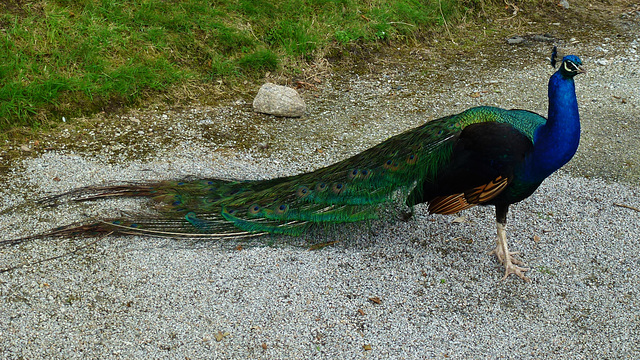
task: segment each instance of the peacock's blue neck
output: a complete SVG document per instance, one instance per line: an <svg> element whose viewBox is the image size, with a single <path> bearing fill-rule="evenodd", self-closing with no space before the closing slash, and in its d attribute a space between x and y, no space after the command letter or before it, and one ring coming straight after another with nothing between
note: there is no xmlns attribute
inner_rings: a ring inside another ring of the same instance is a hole
<svg viewBox="0 0 640 360"><path fill-rule="evenodd" d="M531 165L526 177L533 181L541 181L569 161L575 153L578 147L580 135L580 122L574 82L573 78L564 76L558 71L549 79L548 92L549 101L548 118L546 124L538 128L534 135L534 149L529 159Z"/></svg>

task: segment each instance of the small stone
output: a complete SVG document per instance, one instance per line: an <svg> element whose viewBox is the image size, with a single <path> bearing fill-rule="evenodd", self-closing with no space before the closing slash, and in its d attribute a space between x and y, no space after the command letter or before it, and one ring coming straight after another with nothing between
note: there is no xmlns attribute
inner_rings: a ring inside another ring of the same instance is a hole
<svg viewBox="0 0 640 360"><path fill-rule="evenodd" d="M260 89L253 102L254 111L277 116L290 117L299 117L303 115L306 109L306 106L303 100L295 89L270 83L265 83Z"/></svg>
<svg viewBox="0 0 640 360"><path fill-rule="evenodd" d="M609 63L609 61L605 59L598 59L600 60L596 60L595 63L602 66L607 66Z"/></svg>
<svg viewBox="0 0 640 360"><path fill-rule="evenodd" d="M214 335L215 339L219 342L223 340L226 337L230 335L230 333L228 332L222 332L220 331Z"/></svg>
<svg viewBox="0 0 640 360"><path fill-rule="evenodd" d="M566 0L561 0L558 5L565 9L569 9L570 7L569 2Z"/></svg>
<svg viewBox="0 0 640 360"><path fill-rule="evenodd" d="M554 38L544 35L534 35L533 38L534 41L543 42L550 42L554 41Z"/></svg>
<svg viewBox="0 0 640 360"><path fill-rule="evenodd" d="M507 38L507 43L510 44L519 44L523 42L524 42L524 38L523 38L519 36L514 36L508 39Z"/></svg>

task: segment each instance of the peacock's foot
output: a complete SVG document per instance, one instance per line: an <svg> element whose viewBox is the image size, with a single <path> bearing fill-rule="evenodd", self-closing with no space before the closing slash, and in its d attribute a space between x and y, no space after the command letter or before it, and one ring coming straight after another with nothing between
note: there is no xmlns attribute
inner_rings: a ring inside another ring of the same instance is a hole
<svg viewBox="0 0 640 360"><path fill-rule="evenodd" d="M505 268L505 274L502 279L503 281L507 279L509 275L514 274L521 278L522 280L527 281L531 280L523 274L530 269L518 266L516 265L525 265L519 260L514 258L512 255L518 254L518 252L508 252L508 255L506 257L502 246L498 246L493 250L488 254L496 255L501 264L503 264Z"/></svg>
<svg viewBox="0 0 640 360"><path fill-rule="evenodd" d="M517 266L510 262L509 262L503 266L505 266L505 274L503 278L502 279L503 281L507 279L509 275L514 274L521 278L522 280L527 281L531 281L530 278L526 277L524 273L524 272L529 270L529 268L525 268Z"/></svg>
<svg viewBox="0 0 640 360"><path fill-rule="evenodd" d="M497 226L497 245L495 249L490 252L490 254L494 254L505 267L505 274L502 280L506 280L510 274L515 274L525 281L531 281L523 274L530 269L522 267L516 265L524 265L521 261L516 259L512 256L519 252L510 252L507 245L505 228L504 224L498 223Z"/></svg>
<svg viewBox="0 0 640 360"><path fill-rule="evenodd" d="M508 252L508 260L506 256L505 257L505 252L502 246L497 246L495 249L489 252L489 255L495 255L498 259L503 265L506 265L505 262L510 262L510 263L519 265L523 265L522 261L518 260L511 255L516 255L520 253L518 252Z"/></svg>

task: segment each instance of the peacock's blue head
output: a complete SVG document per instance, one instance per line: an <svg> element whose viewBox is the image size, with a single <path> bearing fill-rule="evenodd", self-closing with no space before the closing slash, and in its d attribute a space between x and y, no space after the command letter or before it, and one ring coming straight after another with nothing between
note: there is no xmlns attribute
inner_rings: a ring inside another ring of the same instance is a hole
<svg viewBox="0 0 640 360"><path fill-rule="evenodd" d="M582 63L581 59L577 56L573 55L568 55L563 58L559 71L563 76L568 78L572 78L576 75L587 72L581 67Z"/></svg>

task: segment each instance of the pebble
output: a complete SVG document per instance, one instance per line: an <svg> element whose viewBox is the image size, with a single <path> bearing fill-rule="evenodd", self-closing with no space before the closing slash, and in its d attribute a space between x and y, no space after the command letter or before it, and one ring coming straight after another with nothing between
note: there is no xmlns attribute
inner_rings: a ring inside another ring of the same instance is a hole
<svg viewBox="0 0 640 360"><path fill-rule="evenodd" d="M552 37L545 34L546 35L541 35L537 34L532 37L532 38L534 41L545 42L552 42L556 40Z"/></svg>
<svg viewBox="0 0 640 360"><path fill-rule="evenodd" d="M523 42L524 42L524 38L523 38L519 36L515 36L508 39L507 38L507 43L510 44L519 44Z"/></svg>

